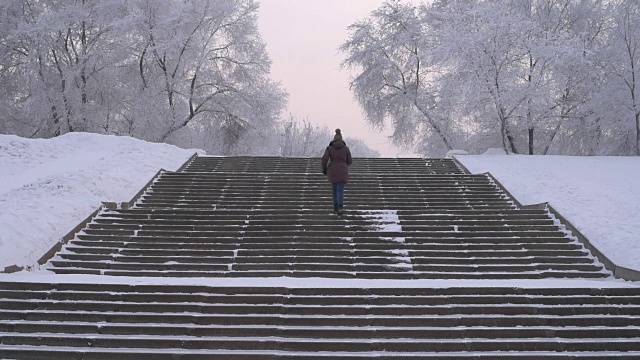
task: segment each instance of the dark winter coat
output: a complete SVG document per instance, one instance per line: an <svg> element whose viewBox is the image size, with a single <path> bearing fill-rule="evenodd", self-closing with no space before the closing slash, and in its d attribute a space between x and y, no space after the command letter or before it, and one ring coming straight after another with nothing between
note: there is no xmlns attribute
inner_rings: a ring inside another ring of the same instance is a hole
<svg viewBox="0 0 640 360"><path fill-rule="evenodd" d="M323 171L327 176L328 181L332 183L343 182L347 182L349 178L349 172L348 168L352 163L352 157L349 149L345 142L340 140L333 140L326 149L322 158L322 167Z"/></svg>

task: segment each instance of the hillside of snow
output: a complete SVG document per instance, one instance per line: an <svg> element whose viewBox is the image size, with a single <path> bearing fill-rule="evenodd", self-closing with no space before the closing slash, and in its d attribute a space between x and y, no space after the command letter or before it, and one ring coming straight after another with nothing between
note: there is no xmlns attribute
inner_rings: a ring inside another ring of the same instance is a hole
<svg viewBox="0 0 640 360"><path fill-rule="evenodd" d="M171 145L151 143L131 138L82 133L71 133L52 139L26 139L11 135L0 135L0 270L9 265L31 266L57 242L105 201L128 202L152 177L161 168L168 170L176 170L196 151L181 149Z"/></svg>
<svg viewBox="0 0 640 360"><path fill-rule="evenodd" d="M573 157L569 156L481 155L479 156L455 156L468 170L474 173L490 172L520 202L525 205L548 202L584 234L593 244L616 264L640 271L640 157Z"/></svg>

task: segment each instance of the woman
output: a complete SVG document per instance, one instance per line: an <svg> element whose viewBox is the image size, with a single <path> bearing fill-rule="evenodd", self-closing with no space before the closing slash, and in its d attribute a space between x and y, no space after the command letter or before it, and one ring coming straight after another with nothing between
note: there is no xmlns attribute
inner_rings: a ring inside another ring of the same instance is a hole
<svg viewBox="0 0 640 360"><path fill-rule="evenodd" d="M322 164L323 174L327 175L328 181L333 185L333 199L334 213L341 216L343 212L344 200L344 191L345 185L349 178L349 172L348 168L352 163L352 157L349 149L343 140L340 129L336 129L334 138L326 149L322 158Z"/></svg>

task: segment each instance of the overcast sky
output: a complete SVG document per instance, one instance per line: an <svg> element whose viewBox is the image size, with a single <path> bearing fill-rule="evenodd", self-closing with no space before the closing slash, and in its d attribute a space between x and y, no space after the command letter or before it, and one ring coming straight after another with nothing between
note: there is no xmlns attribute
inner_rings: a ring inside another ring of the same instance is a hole
<svg viewBox="0 0 640 360"><path fill-rule="evenodd" d="M401 153L387 142L387 137L392 131L388 129L382 133L371 130L364 118L349 88L349 70L340 70L340 64L344 57L338 53L338 48L348 37L347 27L356 21L362 19L382 4L385 0L261 0L259 24L261 33L267 45L267 50L272 60L272 76L276 81L280 81L289 94L289 106L288 111L298 119L308 118L312 123L328 125L330 129L341 128L344 136L361 138L366 141L369 147L379 151L383 157L393 157Z"/></svg>

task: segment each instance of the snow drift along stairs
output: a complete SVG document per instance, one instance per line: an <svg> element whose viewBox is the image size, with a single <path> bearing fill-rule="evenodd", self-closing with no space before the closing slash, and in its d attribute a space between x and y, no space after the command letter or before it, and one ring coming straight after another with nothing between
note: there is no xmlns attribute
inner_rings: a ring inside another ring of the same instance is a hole
<svg viewBox="0 0 640 360"><path fill-rule="evenodd" d="M347 189L347 220L331 215L330 187L319 172L319 159L243 158L198 157L181 173L163 173L132 210L105 210L46 265L56 275L36 282L0 282L0 358L25 359L372 359L640 359L640 288L606 279L610 274L545 211L519 209L487 176L466 174L448 159L357 159Z"/></svg>

